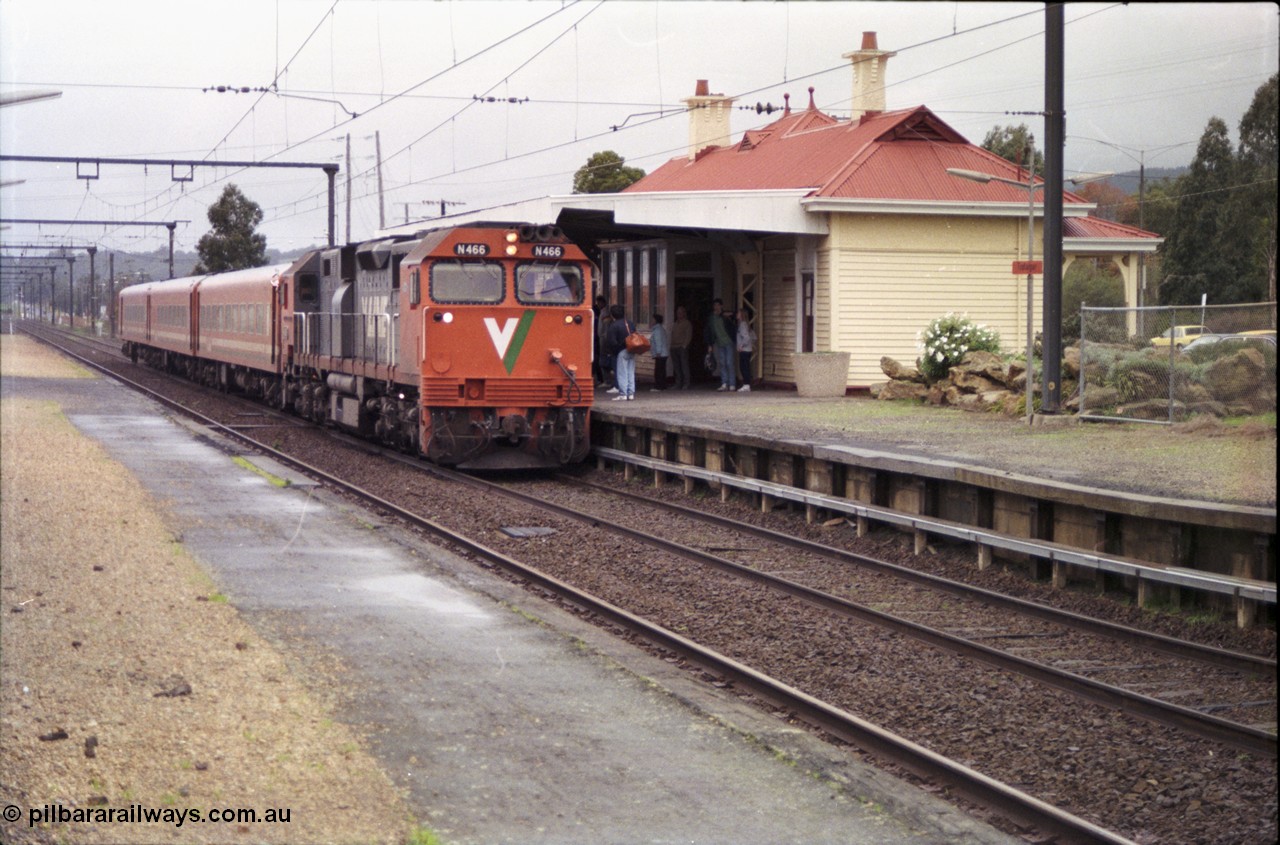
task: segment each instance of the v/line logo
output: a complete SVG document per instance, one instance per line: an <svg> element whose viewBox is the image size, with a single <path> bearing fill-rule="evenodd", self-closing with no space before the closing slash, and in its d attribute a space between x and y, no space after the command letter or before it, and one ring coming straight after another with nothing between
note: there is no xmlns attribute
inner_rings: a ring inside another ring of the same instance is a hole
<svg viewBox="0 0 1280 845"><path fill-rule="evenodd" d="M507 318L500 328L496 318L486 317L483 321L496 350L508 374L512 372L519 356L532 323L535 311L529 308L518 318Z"/></svg>

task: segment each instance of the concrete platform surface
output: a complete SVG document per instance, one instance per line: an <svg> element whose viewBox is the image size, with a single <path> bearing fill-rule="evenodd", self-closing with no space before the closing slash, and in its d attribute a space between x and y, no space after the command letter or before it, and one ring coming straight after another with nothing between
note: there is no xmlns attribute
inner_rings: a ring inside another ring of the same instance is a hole
<svg viewBox="0 0 1280 845"><path fill-rule="evenodd" d="M4 379L4 394L55 400L78 430L97 441L163 504L170 527L249 622L280 648L304 679L332 694L339 718L360 728L386 771L404 789L417 818L449 843L936 843L1013 841L923 792L854 761L852 756L701 683L466 562L337 501L312 485L281 486L233 461L240 450L197 428L171 420L154 405L105 379ZM260 462L268 474L288 474L279 467Z"/></svg>
<svg viewBox="0 0 1280 845"><path fill-rule="evenodd" d="M1225 425L1160 426L1141 423L1083 423L1072 417L1036 417L1034 426L1019 418L897 401L886 402L863 397L803 398L794 392L774 389L731 394L700 386L690 390L652 392L642 385L633 402L614 402L602 389L595 393L594 418L701 432L717 432L775 442L793 442L820 450L868 453L898 460L941 461L972 467L981 475L1006 474L1044 482L1176 500L1211 502L1276 510L1276 441L1274 428L1252 427L1242 432Z"/></svg>

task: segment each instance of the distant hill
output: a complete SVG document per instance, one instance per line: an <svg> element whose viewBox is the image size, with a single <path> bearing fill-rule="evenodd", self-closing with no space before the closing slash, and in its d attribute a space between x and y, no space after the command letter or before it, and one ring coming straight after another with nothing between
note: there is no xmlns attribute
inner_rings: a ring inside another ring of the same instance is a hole
<svg viewBox="0 0 1280 845"><path fill-rule="evenodd" d="M1104 180L1107 184L1111 185L1128 194L1135 194L1139 191L1140 173L1137 169L1129 172L1118 173ZM1146 168L1145 178L1148 185L1159 181L1176 179L1187 172L1189 168L1184 166L1176 168Z"/></svg>

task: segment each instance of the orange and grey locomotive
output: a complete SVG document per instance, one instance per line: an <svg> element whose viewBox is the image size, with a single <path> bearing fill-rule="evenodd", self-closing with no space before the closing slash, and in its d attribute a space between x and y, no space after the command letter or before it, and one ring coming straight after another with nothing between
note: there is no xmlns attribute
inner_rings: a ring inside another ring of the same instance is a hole
<svg viewBox="0 0 1280 845"><path fill-rule="evenodd" d="M243 393L315 421L340 427L446 464L467 468L551 467L583 460L589 449L593 315L591 308L592 265L583 252L551 226L476 224L311 251L292 264L136 285L119 294L120 332L127 356L225 390Z"/></svg>

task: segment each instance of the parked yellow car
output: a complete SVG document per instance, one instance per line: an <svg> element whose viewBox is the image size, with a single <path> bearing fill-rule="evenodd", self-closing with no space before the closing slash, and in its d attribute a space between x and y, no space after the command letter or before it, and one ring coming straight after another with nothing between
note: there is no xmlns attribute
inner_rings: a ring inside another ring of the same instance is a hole
<svg viewBox="0 0 1280 845"><path fill-rule="evenodd" d="M1180 350L1189 343L1203 334L1212 333L1208 327L1201 325L1181 325L1172 327L1157 337L1151 338L1151 345L1158 349L1167 349L1172 342L1174 348Z"/></svg>

